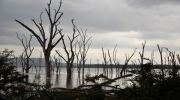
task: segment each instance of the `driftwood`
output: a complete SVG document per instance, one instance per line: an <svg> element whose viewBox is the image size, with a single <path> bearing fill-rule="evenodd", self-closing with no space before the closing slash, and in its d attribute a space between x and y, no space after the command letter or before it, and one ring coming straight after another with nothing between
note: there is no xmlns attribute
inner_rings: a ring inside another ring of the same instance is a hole
<svg viewBox="0 0 180 100"><path fill-rule="evenodd" d="M102 86L110 87L118 89L117 88L118 85L114 86L113 86L106 85L116 81L117 80L123 78L132 76L132 74L127 74L129 75L126 75L114 78L115 79L109 79L108 77L108 81L98 84L92 85L81 85L78 87L76 88L87 87L93 87L90 89L101 89ZM100 78L102 75L99 75ZM96 77L96 76L95 75L95 77Z"/></svg>
<svg viewBox="0 0 180 100"><path fill-rule="evenodd" d="M72 89L63 88L57 87L51 88L50 91L58 91L60 93L62 92L71 93L78 97L83 97L81 96L89 93L87 92L93 91L100 90L105 94L105 98L110 98L115 96L114 93L116 92L115 89L121 89L116 87L120 85L110 86L107 84L114 82L119 79L131 76L133 75L130 74L119 77L113 78L115 79L110 79L105 76L102 74L98 75L100 76L96 75L96 76L90 78L96 79L101 78L107 79L106 80L108 81L99 84L91 85L81 85L76 88ZM110 87L114 89L109 90L105 90L101 88L103 86ZM83 88L83 89L80 87L91 87L89 88ZM91 76L87 76L89 77Z"/></svg>
<svg viewBox="0 0 180 100"><path fill-rule="evenodd" d="M106 76L105 76L102 74L98 75L100 76L96 75L91 77L89 74L87 74L85 80L87 82L91 82L96 83L95 80L99 80L99 78L104 78L106 80L112 80L110 79Z"/></svg>
<svg viewBox="0 0 180 100"><path fill-rule="evenodd" d="M121 89L116 87L120 86L118 85L113 86L107 85L82 85L77 88L86 87L93 87L89 89L99 89L103 86L108 87L115 89Z"/></svg>

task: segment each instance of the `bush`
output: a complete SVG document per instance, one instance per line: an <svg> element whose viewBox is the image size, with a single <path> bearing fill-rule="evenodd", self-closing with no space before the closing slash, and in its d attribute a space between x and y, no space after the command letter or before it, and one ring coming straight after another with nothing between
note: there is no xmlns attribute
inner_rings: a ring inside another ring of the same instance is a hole
<svg viewBox="0 0 180 100"><path fill-rule="evenodd" d="M171 77L171 74L169 77L165 78L164 78L158 73L151 73L154 67L152 64L148 63L146 64L144 64L141 68L136 74L139 74L138 78L135 78L135 82L136 80L139 84L138 86L136 85L130 86L132 87L127 87L123 89L119 90L116 91L116 96L117 94L118 99L125 100L171 100L179 100L180 96L180 78L177 74L176 77ZM173 72L169 72L169 74L171 73Z"/></svg>
<svg viewBox="0 0 180 100"><path fill-rule="evenodd" d="M38 85L31 84L25 81L24 80L29 77L26 75L21 74L15 70L15 66L13 66L13 64L11 60L12 60L11 57L13 57L13 51L8 51L6 48L5 50L0 52L0 98L3 99L23 99L28 98L31 93L31 90L29 89L21 89L16 86L19 84L21 84L25 86L26 85L36 86Z"/></svg>

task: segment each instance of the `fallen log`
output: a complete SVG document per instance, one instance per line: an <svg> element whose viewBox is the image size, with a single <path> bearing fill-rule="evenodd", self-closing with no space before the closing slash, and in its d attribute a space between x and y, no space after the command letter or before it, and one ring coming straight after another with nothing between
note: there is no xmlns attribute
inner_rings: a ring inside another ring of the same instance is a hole
<svg viewBox="0 0 180 100"><path fill-rule="evenodd" d="M119 89L121 89L116 87L120 85L113 86L107 85L101 85L101 88L103 86L112 88ZM80 89L82 87L94 87L98 85L82 85L78 87Z"/></svg>
<svg viewBox="0 0 180 100"><path fill-rule="evenodd" d="M108 84L114 82L119 79L132 76L132 74L128 74L123 76L122 76L114 78L115 79L111 79L107 81L100 84L97 85L103 85Z"/></svg>
<svg viewBox="0 0 180 100"><path fill-rule="evenodd" d="M104 78L106 80L110 80L108 77L103 75L103 74L92 76L92 77L88 74L87 73L85 80L87 82L91 82L96 83L95 79L96 80L99 80L99 78Z"/></svg>
<svg viewBox="0 0 180 100"><path fill-rule="evenodd" d="M123 78L132 76L132 74L127 74L129 75L126 75L114 78L115 79L110 79L107 81L99 84L91 85L81 85L77 87L78 89L82 87L93 87L90 89L101 89L102 86L114 87L113 88L115 87L113 86L106 85L116 81L117 80ZM117 89L117 85L115 88Z"/></svg>

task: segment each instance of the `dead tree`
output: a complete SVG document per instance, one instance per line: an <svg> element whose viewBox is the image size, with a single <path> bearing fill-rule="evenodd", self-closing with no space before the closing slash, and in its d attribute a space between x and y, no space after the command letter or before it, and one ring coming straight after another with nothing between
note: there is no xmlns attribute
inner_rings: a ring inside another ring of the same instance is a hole
<svg viewBox="0 0 180 100"><path fill-rule="evenodd" d="M124 71L125 73L125 70L131 58L132 58L136 51L136 48L135 50L131 56L129 58L125 53L126 58L125 63L121 70L120 75L121 77Z"/></svg>
<svg viewBox="0 0 180 100"><path fill-rule="evenodd" d="M111 56L108 48L108 54L110 63L111 71L111 77L113 73L112 65L112 61Z"/></svg>
<svg viewBox="0 0 180 100"><path fill-rule="evenodd" d="M19 59L20 57L19 61L21 65L22 69L23 74L25 71L25 67L24 56L24 52L20 55Z"/></svg>
<svg viewBox="0 0 180 100"><path fill-rule="evenodd" d="M34 67L35 67L36 73L37 75L37 65L35 64L34 57L33 59L29 59L31 60Z"/></svg>
<svg viewBox="0 0 180 100"><path fill-rule="evenodd" d="M117 45L116 44L113 51L113 59L111 58L110 52L109 52L109 49L108 49L108 56L109 56L110 66L111 67L111 75L113 74L113 68L112 67L113 67L113 62L114 62L114 64L116 67L117 63L118 63L116 58L116 52L117 52L117 49L116 48L117 48ZM116 68L116 70L118 69ZM112 76L111 77L112 77Z"/></svg>
<svg viewBox="0 0 180 100"><path fill-rule="evenodd" d="M72 19L73 31L73 35L72 40L68 35L68 38L70 42L70 49L68 52L67 47L68 46L66 46L64 38L62 38L63 47L65 52L67 56L67 59L60 54L58 50L56 50L56 52L66 63L67 71L67 75L70 76L71 76L72 72L73 63L74 61L75 53L73 49L74 49L74 44L75 46L74 41L79 35L74 34L76 33L76 27L73 21L75 19ZM61 33L60 35L63 37L63 36Z"/></svg>
<svg viewBox="0 0 180 100"><path fill-rule="evenodd" d="M96 75L100 74L99 73L99 59L97 59L97 71Z"/></svg>
<svg viewBox="0 0 180 100"><path fill-rule="evenodd" d="M53 73L54 73L54 65L53 56L51 56L50 59L50 72Z"/></svg>
<svg viewBox="0 0 180 100"><path fill-rule="evenodd" d="M85 65L87 58L86 60L87 53L91 44L92 40L91 38L93 37L88 37L87 32L87 28L84 33L82 29L81 28L81 33L77 28L77 32L78 31L81 38L82 48L81 54L82 66L82 75L84 75L84 69Z"/></svg>
<svg viewBox="0 0 180 100"><path fill-rule="evenodd" d="M142 43L142 48L143 46L141 54L139 51L140 59L142 60L139 61L142 68L143 64L144 58L144 51L146 43L146 40L145 43Z"/></svg>
<svg viewBox="0 0 180 100"><path fill-rule="evenodd" d="M113 66L112 60L109 49L108 50L109 64L108 66L108 62L106 58L106 52L105 54L103 47L102 50L103 56L105 67L106 69L107 67L107 76L109 72L112 78L113 70L112 66ZM116 65L116 46L118 45L116 45L113 52L113 60ZM108 72L108 70L109 70L109 71Z"/></svg>
<svg viewBox="0 0 180 100"><path fill-rule="evenodd" d="M103 70L105 75L106 75L106 71L107 63L108 63L106 59L106 53L104 51L103 46L102 49L103 57L104 63ZM108 73L108 68L107 70L107 75Z"/></svg>
<svg viewBox="0 0 180 100"><path fill-rule="evenodd" d="M43 50L44 55L46 64L46 78L49 79L50 77L50 63L49 59L51 54L51 52L56 45L61 41L64 35L60 35L59 39L56 41L55 42L53 41L55 37L57 37L58 34L63 34L61 33L62 29L58 29L58 27L60 23L60 19L63 14L64 13L60 12L60 7L61 9L62 0L59 4L59 7L56 9L54 9L54 14L53 12L54 19L52 16L51 9L50 5L51 5L51 0L50 1L49 3L47 3L48 8L45 8L46 13L49 19L50 26L49 27L49 37L46 37L46 31L45 33L44 27L42 23L42 16L41 18L43 11L40 15L40 22L38 25L34 19L32 19L32 20L37 28L38 28L39 32L36 33L36 32L29 27L23 23L17 20L14 20L17 22L25 28L34 35L40 44ZM40 35L37 34L41 33L40 34Z"/></svg>
<svg viewBox="0 0 180 100"><path fill-rule="evenodd" d="M82 57L79 58L79 56L82 56L80 55L82 50L81 51L82 45L81 41L77 41L76 45L75 46L75 51L76 61L76 65L78 73L79 74L80 74L82 62L82 58L81 60ZM76 46L78 43L78 52Z"/></svg>
<svg viewBox="0 0 180 100"><path fill-rule="evenodd" d="M168 52L168 48L163 47L159 48L161 47L157 44L157 45L159 52L161 60L161 64L160 68L161 68L162 75L164 78L164 71L163 62L163 58L162 51L163 53L163 48L167 50Z"/></svg>
<svg viewBox="0 0 180 100"><path fill-rule="evenodd" d="M23 46L24 50L21 56L20 57L22 64L24 63L23 69L23 73L25 69L25 73L29 73L29 69L33 66L31 65L30 64L30 57L34 49L34 46L32 49L30 43L32 39L32 35L30 35L30 38L28 42L26 38L24 35L24 39L20 39L20 36L19 38L18 34L17 32L17 37L21 42ZM25 43L24 41L25 39Z"/></svg>
<svg viewBox="0 0 180 100"><path fill-rule="evenodd" d="M177 76L178 71L180 68L178 65L177 67L176 55L175 51L169 51L167 48L167 50L169 53L170 60L172 65L172 72L173 78L176 78ZM180 55L177 55L177 60L179 60L178 56Z"/></svg>
<svg viewBox="0 0 180 100"><path fill-rule="evenodd" d="M42 72L41 66L42 68L42 52L40 53L39 64L39 74L40 72L41 70Z"/></svg>
<svg viewBox="0 0 180 100"><path fill-rule="evenodd" d="M62 64L61 66L62 62L62 60L59 56L57 59L54 55L55 62L56 72L56 74L60 74L61 68Z"/></svg>
<svg viewBox="0 0 180 100"><path fill-rule="evenodd" d="M177 56L178 64L179 66L180 64L180 58L179 54L175 55Z"/></svg>
<svg viewBox="0 0 180 100"><path fill-rule="evenodd" d="M115 45L113 52L113 61L116 68L116 75L120 76L119 75L119 71L120 67L119 69L120 64L120 60L119 62L116 56L117 54L117 45Z"/></svg>

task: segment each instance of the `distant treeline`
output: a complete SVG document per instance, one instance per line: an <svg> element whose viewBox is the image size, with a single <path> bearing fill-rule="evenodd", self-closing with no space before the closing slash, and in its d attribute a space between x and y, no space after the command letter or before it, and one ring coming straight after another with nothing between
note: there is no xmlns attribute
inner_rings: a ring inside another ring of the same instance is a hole
<svg viewBox="0 0 180 100"><path fill-rule="evenodd" d="M85 67L88 68L121 68L125 65L106 65L106 66L102 64L86 64ZM164 68L166 69L170 69L174 66L170 65L162 65L164 66L158 65L154 65L154 68L157 69ZM141 65L127 65L127 68L141 68ZM179 67L180 67L180 66L176 66Z"/></svg>
<svg viewBox="0 0 180 100"><path fill-rule="evenodd" d="M125 65L112 65L114 64L110 65L106 65L106 66L103 64L87 64L86 63L85 68L121 68ZM40 62L40 58L30 58L33 60L37 67L38 66L44 67L45 66L45 62L44 58L41 58L41 64ZM20 59L18 58L16 59L14 59L14 65L18 65L16 66L21 67ZM140 65L127 65L127 68L140 68ZM172 65L163 65L162 67L166 69L171 69L172 67ZM154 68L161 68L161 65L154 65ZM61 66L62 68L66 67L66 63L62 63L61 65L63 66ZM76 68L77 67L76 63L74 63L74 67ZM54 68L54 61L52 61L52 65ZM30 64L32 64L32 63L30 60ZM180 67L180 66L178 66L176 67ZM17 64L16 62L17 60Z"/></svg>

